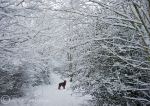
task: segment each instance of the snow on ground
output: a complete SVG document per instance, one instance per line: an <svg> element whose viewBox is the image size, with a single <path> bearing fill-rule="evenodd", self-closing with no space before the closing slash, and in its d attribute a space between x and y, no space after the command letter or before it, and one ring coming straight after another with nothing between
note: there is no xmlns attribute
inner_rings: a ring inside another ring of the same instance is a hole
<svg viewBox="0 0 150 106"><path fill-rule="evenodd" d="M70 85L69 81L67 81L66 89L64 90L65 89L58 90L58 83L63 81L58 75L54 74L52 74L52 84L50 85L46 85L35 87L34 87L28 95L29 96L23 97L25 98L14 99L9 102L10 103L3 104L3 106L81 106L81 104L87 105L85 104L87 104L86 100L90 99L90 96L85 96L83 97L75 95L73 93L69 87Z"/></svg>

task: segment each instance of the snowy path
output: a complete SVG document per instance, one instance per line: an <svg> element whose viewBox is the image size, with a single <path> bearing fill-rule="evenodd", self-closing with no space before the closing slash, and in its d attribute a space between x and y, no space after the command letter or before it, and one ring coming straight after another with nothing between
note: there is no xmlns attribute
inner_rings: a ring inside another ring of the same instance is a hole
<svg viewBox="0 0 150 106"><path fill-rule="evenodd" d="M9 104L2 105L5 106L80 106L80 104L86 104L86 100L90 98L89 96L85 97L80 97L76 95L72 95L72 92L69 87L70 86L70 82L69 84L68 82L65 90L61 89L63 90L58 90L57 85L59 84L57 83L62 81L58 75L54 74L52 76L52 84L50 85L39 86L32 89L31 93L29 94L30 96L25 97L21 99L21 98L19 99L11 100Z"/></svg>

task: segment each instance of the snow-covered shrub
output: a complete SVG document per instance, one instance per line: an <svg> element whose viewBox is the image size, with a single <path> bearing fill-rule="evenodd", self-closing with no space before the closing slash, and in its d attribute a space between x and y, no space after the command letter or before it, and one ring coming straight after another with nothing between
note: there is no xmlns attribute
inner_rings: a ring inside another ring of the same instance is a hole
<svg viewBox="0 0 150 106"><path fill-rule="evenodd" d="M6 95L8 95L12 97L16 97L23 96L23 94L22 85L26 82L24 81L28 79L25 79L26 74L25 76L25 71L23 71L19 66L19 70L18 67L14 66L15 65L5 64L7 65L3 66L1 70L0 71L1 71L0 78L1 78L0 81L1 82L0 87L1 91L0 89L0 94L1 96Z"/></svg>

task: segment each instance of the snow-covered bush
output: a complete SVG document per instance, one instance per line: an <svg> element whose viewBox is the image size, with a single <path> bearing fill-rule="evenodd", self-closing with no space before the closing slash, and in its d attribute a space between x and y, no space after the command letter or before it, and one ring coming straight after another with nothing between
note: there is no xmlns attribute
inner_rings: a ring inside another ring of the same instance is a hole
<svg viewBox="0 0 150 106"><path fill-rule="evenodd" d="M2 67L1 70L0 79L1 77L0 81L1 85L0 83L0 94L1 96L6 95L8 95L12 97L16 97L23 96L23 94L24 94L22 89L22 85L25 84L26 79L27 80L26 76L27 76L24 70L22 68L24 67L20 67L10 64L7 63L7 64Z"/></svg>

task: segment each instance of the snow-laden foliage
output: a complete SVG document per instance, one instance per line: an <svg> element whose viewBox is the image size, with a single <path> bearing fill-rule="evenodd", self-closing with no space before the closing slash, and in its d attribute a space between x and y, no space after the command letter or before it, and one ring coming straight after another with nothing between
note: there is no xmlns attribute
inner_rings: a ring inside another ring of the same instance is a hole
<svg viewBox="0 0 150 106"><path fill-rule="evenodd" d="M24 89L29 87L32 86L39 85L45 83L45 84L49 84L49 68L47 63L45 62L48 60L42 60L43 56L39 53L43 47L37 48L39 47L35 46L34 39L35 35L39 32L34 27L35 23L38 18L39 14L42 13L42 9L40 8L44 7L44 3L39 0L34 0L30 1L26 0L0 0L0 97L4 95L17 96L22 96L24 92ZM41 42L37 43L40 44Z"/></svg>
<svg viewBox="0 0 150 106"><path fill-rule="evenodd" d="M110 104L115 106L117 105L126 106L149 105L150 103L150 51L150 13L149 0L62 0L0 0L0 79L0 96L5 94L8 95L22 96L25 88L32 86L36 86L44 83L49 85L49 76L50 70L54 67L54 71L59 72L63 75L71 77L71 81L73 82L72 88L76 91L82 92L84 95L89 94L93 96L92 106L93 105L97 106Z"/></svg>
<svg viewBox="0 0 150 106"><path fill-rule="evenodd" d="M101 104L128 105L135 106L145 104L150 104L149 83L150 85L150 74L149 70L150 66L149 55L150 33L149 29L150 25L149 10L149 1L145 0L144 1L136 0L99 0L94 0L84 1L80 0L74 4L72 2L70 8L64 11L71 13L69 15L70 20L69 23L69 34L68 41L69 47L67 44L68 66L69 68L65 71L67 75L72 77L74 83L73 88L81 92L84 91L83 94L89 94L93 95L93 99L98 106Z"/></svg>

